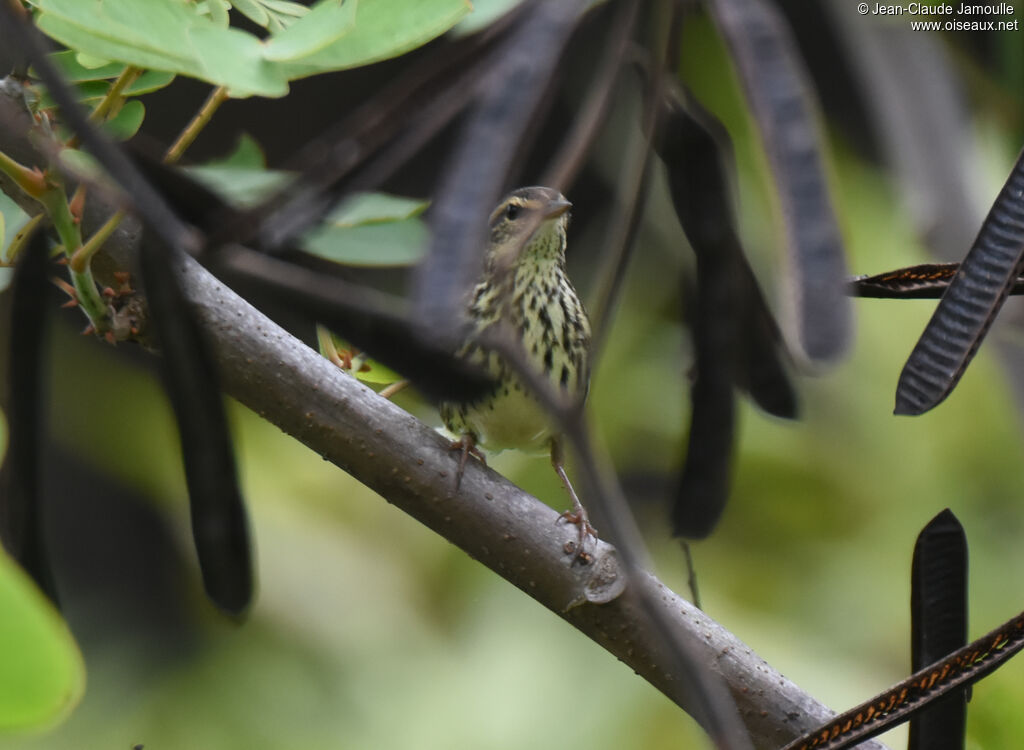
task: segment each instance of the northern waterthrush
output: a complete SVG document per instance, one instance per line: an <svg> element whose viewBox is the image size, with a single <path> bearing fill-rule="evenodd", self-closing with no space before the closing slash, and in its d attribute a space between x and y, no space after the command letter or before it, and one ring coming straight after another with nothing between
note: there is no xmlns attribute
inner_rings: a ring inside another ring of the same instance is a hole
<svg viewBox="0 0 1024 750"><path fill-rule="evenodd" d="M469 452L483 458L476 446L495 452L511 448L534 454L547 452L575 507L562 516L580 526L580 553L587 534L594 532L564 470L560 437L552 427L551 419L502 355L484 345L487 333L503 324L518 340L528 365L541 374L566 398L582 404L589 390L591 337L589 319L566 271L565 254L570 203L556 190L545 187L519 188L505 197L489 217L490 236L482 276L468 302L469 336L457 354L486 371L497 383L491 394L470 403L442 403L440 413L446 428L461 438L453 443L453 449L461 449L459 479Z"/></svg>

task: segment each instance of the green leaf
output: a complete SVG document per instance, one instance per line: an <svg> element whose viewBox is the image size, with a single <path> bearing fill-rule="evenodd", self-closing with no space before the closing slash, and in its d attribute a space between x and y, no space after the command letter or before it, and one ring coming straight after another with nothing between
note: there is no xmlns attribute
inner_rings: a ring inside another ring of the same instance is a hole
<svg viewBox="0 0 1024 750"><path fill-rule="evenodd" d="M53 607L26 575L4 551L0 551L0 648L0 730L22 729L50 724L67 715L78 702L84 690L85 672L82 657L65 623Z"/></svg>
<svg viewBox="0 0 1024 750"><path fill-rule="evenodd" d="M281 21L282 17L275 14L269 14L267 29L271 34L271 35L282 32L286 28L286 24Z"/></svg>
<svg viewBox="0 0 1024 750"><path fill-rule="evenodd" d="M428 206L429 202L381 193L363 193L351 197L342 202L329 216L327 221L339 227L346 227L413 218L420 215Z"/></svg>
<svg viewBox="0 0 1024 750"><path fill-rule="evenodd" d="M260 19L273 7L276 31L266 44L253 35L234 28L224 28L202 13L198 4L175 0L33 0L41 10L36 23L46 34L79 53L159 71L182 74L227 87L232 97L259 95L273 97L286 95L290 79L363 65L403 54L447 31L470 10L469 0L363 0L325 1L284 29L300 11L283 1L236 0L235 7Z"/></svg>
<svg viewBox="0 0 1024 750"><path fill-rule="evenodd" d="M186 168L188 173L233 205L243 207L254 205L285 185L289 177L283 172L269 170L228 166L198 166Z"/></svg>
<svg viewBox="0 0 1024 750"><path fill-rule="evenodd" d="M51 54L50 59L59 69L68 81L74 83L84 81L96 81L116 78L127 67L121 63L114 63L107 61L103 66L87 65L82 61L95 62L99 59L71 50Z"/></svg>
<svg viewBox="0 0 1024 750"><path fill-rule="evenodd" d="M420 261L430 236L425 224L418 217L401 220L346 226L328 222L308 233L301 243L305 251L322 258L346 265L385 267L407 265Z"/></svg>
<svg viewBox="0 0 1024 750"><path fill-rule="evenodd" d="M267 12L259 3L254 0L230 0L235 9L259 26L265 28L267 27L269 20Z"/></svg>
<svg viewBox="0 0 1024 750"><path fill-rule="evenodd" d="M266 45L265 54L267 59L275 61L290 61L310 56L336 42L344 36L353 28L357 5L355 0L346 0L342 3L337 0L322 0L307 14L297 19L283 31L272 36Z"/></svg>
<svg viewBox="0 0 1024 750"><path fill-rule="evenodd" d="M350 373L362 382L380 385L388 385L404 379L402 375L374 360L364 356L360 356L353 363L355 372Z"/></svg>
<svg viewBox="0 0 1024 750"><path fill-rule="evenodd" d="M250 134L242 132L232 152L222 159L209 161L203 167L225 167L240 168L263 169L266 165L265 157L259 144Z"/></svg>
<svg viewBox="0 0 1024 750"><path fill-rule="evenodd" d="M0 258L5 262L10 261L9 251L11 243L29 218L13 200L0 190L0 252Z"/></svg>
<svg viewBox="0 0 1024 750"><path fill-rule="evenodd" d="M308 57L291 63L286 68L289 79L359 66L398 56L421 45L445 32L469 12L471 6L468 0L360 0L356 9L354 28L336 43Z"/></svg>
<svg viewBox="0 0 1024 750"><path fill-rule="evenodd" d="M288 90L287 79L278 66L264 59L262 42L252 35L232 28L220 29L212 24L198 25L190 29L189 36L199 67L199 78L228 88L232 97L239 98L253 94L274 97L285 95Z"/></svg>
<svg viewBox="0 0 1024 750"><path fill-rule="evenodd" d="M104 58L100 58L85 54L86 53L77 53L76 56L77 61L83 68L90 69L103 67L111 64L111 61Z"/></svg>
<svg viewBox="0 0 1024 750"><path fill-rule="evenodd" d="M38 0L41 11L36 23L46 33L69 47L88 54L152 69L189 75L229 89L233 96L263 95L280 96L287 92L287 82L278 67L263 58L263 45L256 37L236 29L219 27L212 20L199 14L195 6L178 0Z"/></svg>
<svg viewBox="0 0 1024 750"><path fill-rule="evenodd" d="M88 105L94 104L103 98L109 88L109 81L83 81L72 86L79 102ZM57 105L45 89L38 103L39 108L44 109L48 109Z"/></svg>
<svg viewBox="0 0 1024 750"><path fill-rule="evenodd" d="M424 223L417 218L428 206L428 202L380 193L363 193L348 198L330 214L324 224L308 233L303 240L303 249L317 256L346 265L373 266L400 266L415 263L421 258L429 238L429 233Z"/></svg>
<svg viewBox="0 0 1024 750"><path fill-rule="evenodd" d="M427 228L418 217L427 208L428 202L384 194L368 193L351 196L333 211L322 226L308 232L302 241L303 250L340 264L366 266L401 266L417 262L424 252L429 236ZM291 177L289 173L261 168L263 156L254 140L246 135L241 138L234 151L224 160L186 168L188 173L233 205L240 207L253 206L284 186Z"/></svg>
<svg viewBox="0 0 1024 750"><path fill-rule="evenodd" d="M308 13L310 8L295 2L291 2L287 0L262 0L262 5L270 11L279 15L298 17L302 17Z"/></svg>
<svg viewBox="0 0 1024 750"><path fill-rule="evenodd" d="M473 0L473 10L454 27L453 32L455 36L463 36L475 33L481 30L512 10L523 2L523 0Z"/></svg>
<svg viewBox="0 0 1024 750"><path fill-rule="evenodd" d="M156 70L147 70L141 74L138 78L127 87L124 92L124 96L137 96L149 93L163 88L170 84L175 78L174 73Z"/></svg>
<svg viewBox="0 0 1024 750"><path fill-rule="evenodd" d="M174 80L175 74L162 71L146 71L124 91L124 96L136 96L152 92L161 89ZM94 105L106 95L110 86L110 80L84 80L72 85L80 102L88 106ZM44 92L40 99L38 106L44 109L54 107L55 103L48 93ZM125 66L119 66L121 70Z"/></svg>
<svg viewBox="0 0 1024 750"><path fill-rule="evenodd" d="M226 28L230 25L229 12L231 5L227 0L207 0L206 7L208 15L213 23L220 28Z"/></svg>
<svg viewBox="0 0 1024 750"><path fill-rule="evenodd" d="M402 375L371 359L364 354L359 354L351 358L352 369L342 367L335 357L344 352L352 353L356 350L347 342L322 325L317 325L317 336L319 351L321 355L338 365L342 371L364 382L379 385L386 385L403 380Z"/></svg>
<svg viewBox="0 0 1024 750"><path fill-rule="evenodd" d="M142 102L134 99L126 102L118 113L104 124L104 128L117 140L126 140L132 137L137 132L145 117L145 108Z"/></svg>
<svg viewBox="0 0 1024 750"><path fill-rule="evenodd" d="M36 19L41 29L77 50L109 59L122 60L142 67L170 70L190 62L187 31L191 21L197 21L201 18L181 3L165 0L146 3L139 0L95 0L89 3L78 0L40 0L39 7L44 12Z"/></svg>

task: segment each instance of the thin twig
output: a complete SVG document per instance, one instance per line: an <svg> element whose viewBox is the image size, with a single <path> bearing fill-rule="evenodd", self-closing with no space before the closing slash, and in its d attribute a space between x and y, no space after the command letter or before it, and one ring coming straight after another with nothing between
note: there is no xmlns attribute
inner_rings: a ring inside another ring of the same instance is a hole
<svg viewBox="0 0 1024 750"><path fill-rule="evenodd" d="M70 255L70 268L82 270L88 268L91 260L118 227L127 214L122 210L118 208L96 232L76 250Z"/></svg>
<svg viewBox="0 0 1024 750"><path fill-rule="evenodd" d="M109 88L104 96L89 115L88 120L98 122L102 120L125 90L130 85L141 75L143 69L133 66L127 66ZM68 147L75 147L69 140ZM77 135L73 139L77 142Z"/></svg>
<svg viewBox="0 0 1024 750"><path fill-rule="evenodd" d="M219 86L212 90L205 102L190 122L186 126L164 156L164 162L168 164L175 164L206 126L219 108L229 97L227 87Z"/></svg>

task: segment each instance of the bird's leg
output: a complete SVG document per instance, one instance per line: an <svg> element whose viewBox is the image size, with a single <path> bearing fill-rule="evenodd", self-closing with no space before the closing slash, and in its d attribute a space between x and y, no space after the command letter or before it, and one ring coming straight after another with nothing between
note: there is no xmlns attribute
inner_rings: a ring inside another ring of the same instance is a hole
<svg viewBox="0 0 1024 750"><path fill-rule="evenodd" d="M462 478L467 461L470 453L487 466L486 458L483 452L476 447L476 438L474 434L470 432L466 432L457 440L452 441L448 449L451 452L460 451L460 456L456 475L455 488L457 492L460 487Z"/></svg>
<svg viewBox="0 0 1024 750"><path fill-rule="evenodd" d="M564 469L564 457L560 439L554 436L551 441L551 462L553 467L570 497L573 504L573 509L562 513L557 520L565 520L578 526L579 532L579 538L577 551L578 555L582 555L584 551L584 546L587 536L592 536L595 540L599 537L595 528L590 524L588 514L579 499Z"/></svg>

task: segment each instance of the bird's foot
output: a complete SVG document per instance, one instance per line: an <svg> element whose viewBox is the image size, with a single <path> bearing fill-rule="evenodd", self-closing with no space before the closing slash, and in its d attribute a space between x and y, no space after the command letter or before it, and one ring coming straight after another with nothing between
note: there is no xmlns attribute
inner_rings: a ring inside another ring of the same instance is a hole
<svg viewBox="0 0 1024 750"><path fill-rule="evenodd" d="M578 538L576 542L567 542L565 548L566 554L574 554L574 560L586 564L590 562L590 555L586 550L588 537L596 543L598 539L598 532L591 524L587 513L581 504L577 501L573 510L567 510L560 514L556 522L566 522L577 525L578 531Z"/></svg>
<svg viewBox="0 0 1024 750"><path fill-rule="evenodd" d="M487 465L486 456L481 450L476 447L476 440L472 434L465 434L460 438L451 442L448 448L449 452L454 452L458 451L460 454L455 481L455 488L457 492L460 487L461 482L468 459L469 455L472 455L479 460L486 466Z"/></svg>

